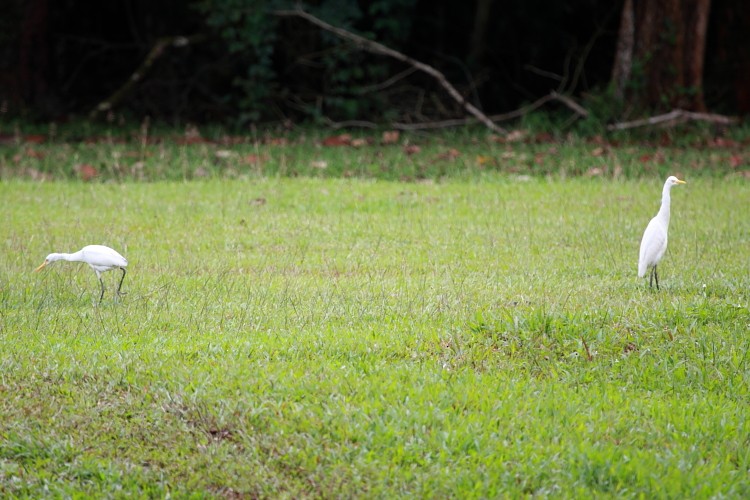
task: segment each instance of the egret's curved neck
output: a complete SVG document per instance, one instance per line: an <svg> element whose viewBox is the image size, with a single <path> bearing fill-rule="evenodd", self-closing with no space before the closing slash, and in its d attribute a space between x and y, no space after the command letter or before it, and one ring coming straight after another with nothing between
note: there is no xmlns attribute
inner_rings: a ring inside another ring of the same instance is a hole
<svg viewBox="0 0 750 500"><path fill-rule="evenodd" d="M63 260L73 262L81 262L82 260L82 253L83 252L80 251L73 253L60 253L56 255L59 257L59 260Z"/></svg>
<svg viewBox="0 0 750 500"><path fill-rule="evenodd" d="M670 193L672 185L668 184L665 184L662 194L662 200L660 209L657 215L666 224L668 224L670 219L670 208L671 202Z"/></svg>

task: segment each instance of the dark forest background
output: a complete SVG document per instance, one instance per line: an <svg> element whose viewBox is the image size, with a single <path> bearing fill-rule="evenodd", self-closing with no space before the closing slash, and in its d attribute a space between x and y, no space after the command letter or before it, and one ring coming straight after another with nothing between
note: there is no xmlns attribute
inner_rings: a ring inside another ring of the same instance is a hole
<svg viewBox="0 0 750 500"><path fill-rule="evenodd" d="M511 111L553 91L572 97L601 121L613 121L676 108L739 115L750 113L750 3L745 0L624 0L618 1L552 0L323 0L298 3L270 0L116 0L104 2L66 0L5 0L0 25L0 116L33 120L62 120L78 117L110 120L114 115L137 120L146 116L171 123L196 122L247 123L364 120L371 122L421 122L465 116L464 110L433 78L398 60L367 52L299 17L279 16L279 10L298 7L331 24L378 42L440 70L467 100L488 114Z"/></svg>

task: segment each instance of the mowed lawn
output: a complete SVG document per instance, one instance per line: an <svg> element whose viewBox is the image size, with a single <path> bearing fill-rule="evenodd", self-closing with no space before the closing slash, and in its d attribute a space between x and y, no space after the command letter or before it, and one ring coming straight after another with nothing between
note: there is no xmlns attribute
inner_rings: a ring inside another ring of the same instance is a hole
<svg viewBox="0 0 750 500"><path fill-rule="evenodd" d="M634 180L576 179L558 180L488 175L470 179L421 183L307 178L105 183L7 181L0 184L2 231L0 258L0 495L59 496L374 497L488 498L529 494L554 497L624 496L690 498L750 496L750 310L750 183L699 177L673 189L669 249L660 269L661 292L635 277L641 232L659 207L663 177ZM107 293L99 307L96 275L84 264L58 262L39 273L32 272L50 252L72 252L93 243L111 245L130 260L122 301L112 299L119 273L104 274Z"/></svg>

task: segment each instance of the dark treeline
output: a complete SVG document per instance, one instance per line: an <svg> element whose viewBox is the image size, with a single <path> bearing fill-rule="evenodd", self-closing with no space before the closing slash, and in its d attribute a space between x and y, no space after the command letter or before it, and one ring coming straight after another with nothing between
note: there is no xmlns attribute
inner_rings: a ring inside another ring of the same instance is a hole
<svg viewBox="0 0 750 500"><path fill-rule="evenodd" d="M589 0L470 0L322 0L299 3L277 0L118 0L107 2L64 0L6 0L0 23L0 112L7 117L53 120L74 116L105 117L115 114L135 119L147 116L163 120L240 123L287 120L428 121L466 115L459 103L449 97L434 79L395 59L367 52L301 18L278 15L280 10L299 6L328 23L379 42L441 71L466 99L489 114L512 110L554 90L572 96L604 121L675 108L746 115L750 107L750 2L737 0L625 0L613 2Z"/></svg>

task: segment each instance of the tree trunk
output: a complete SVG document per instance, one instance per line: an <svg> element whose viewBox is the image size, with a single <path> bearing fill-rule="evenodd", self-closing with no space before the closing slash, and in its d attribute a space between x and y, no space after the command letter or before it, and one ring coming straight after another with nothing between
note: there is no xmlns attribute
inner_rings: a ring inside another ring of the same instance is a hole
<svg viewBox="0 0 750 500"><path fill-rule="evenodd" d="M615 58L611 79L614 90L614 95L618 100L622 100L625 96L625 92L626 86L631 77L634 46L635 28L634 11L633 0L625 0L622 10L618 35Z"/></svg>
<svg viewBox="0 0 750 500"><path fill-rule="evenodd" d="M696 111L706 111L703 95L703 74L705 55L706 37L711 0L686 0L686 10L687 18L686 22L685 53L685 82L689 89L697 90L685 96L684 108Z"/></svg>
<svg viewBox="0 0 750 500"><path fill-rule="evenodd" d="M626 0L623 8L614 65L612 73L612 85L617 99L626 98L638 107L653 109L668 108L682 108L695 111L705 111L703 96L703 71L710 0Z"/></svg>
<svg viewBox="0 0 750 500"><path fill-rule="evenodd" d="M473 26L470 42L470 50L467 59L471 65L477 64L481 64L486 48L486 35L490 20L490 12L494 0L477 0Z"/></svg>

